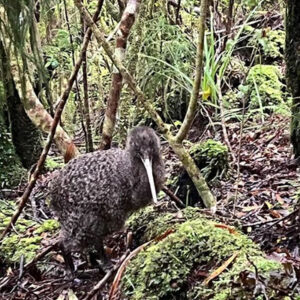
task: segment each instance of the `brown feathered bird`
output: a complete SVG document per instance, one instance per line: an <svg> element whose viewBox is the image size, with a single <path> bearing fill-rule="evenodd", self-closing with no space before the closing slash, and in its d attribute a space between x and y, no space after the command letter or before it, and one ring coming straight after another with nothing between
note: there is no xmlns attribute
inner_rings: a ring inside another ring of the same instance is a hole
<svg viewBox="0 0 300 300"><path fill-rule="evenodd" d="M74 267L71 255L71 251L80 251L92 249L96 250L93 261L97 261L105 271L112 266L105 254L103 247L103 239L108 235L122 228L127 217L130 213L151 203L152 198L157 203L156 192L160 190L164 181L164 166L160 151L160 141L153 129L146 127L137 127L132 129L128 136L125 150L117 149L112 149L105 151L98 151L83 155L70 161L52 181L50 188L51 205L61 224L61 246L68 270L73 273Z"/></svg>

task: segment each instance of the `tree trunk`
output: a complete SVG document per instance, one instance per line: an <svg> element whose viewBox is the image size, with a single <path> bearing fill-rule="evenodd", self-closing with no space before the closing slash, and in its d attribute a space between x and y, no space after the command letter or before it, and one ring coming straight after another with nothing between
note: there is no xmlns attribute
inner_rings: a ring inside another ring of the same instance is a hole
<svg viewBox="0 0 300 300"><path fill-rule="evenodd" d="M34 164L36 163L42 151L41 138L41 133L32 122L26 113L15 86L10 73L8 62L3 45L0 41L0 58L2 74L5 91L4 100L7 104L8 112L13 144L14 144L15 150L23 166L28 169Z"/></svg>
<svg viewBox="0 0 300 300"><path fill-rule="evenodd" d="M116 122L116 117L119 104L122 87L123 79L122 75L118 69L114 65L113 71L112 80L109 97L106 110L104 123L103 127L102 138L100 149L105 150L111 147L112 138ZM135 21L135 16L140 4L140 0L129 0L125 9L122 16L118 33L114 54L122 63L124 60L126 50L127 40L131 29Z"/></svg>
<svg viewBox="0 0 300 300"><path fill-rule="evenodd" d="M16 152L25 168L30 169L32 165L36 163L42 151L41 138L41 133L28 117L26 113L19 97L18 93L14 88L14 93L7 98L7 103L9 114L10 123L12 136L12 140L15 147Z"/></svg>
<svg viewBox="0 0 300 300"><path fill-rule="evenodd" d="M53 119L41 103L34 92L33 88L27 75L28 74L24 74L24 79L22 80L17 66L11 63L11 71L16 87L25 109L28 116L36 126L46 133L49 133ZM71 139L61 126L58 126L54 138L54 140L58 148L63 155L66 161L80 154L78 150ZM68 156L68 159L65 158ZM23 88L23 84L25 85Z"/></svg>
<svg viewBox="0 0 300 300"><path fill-rule="evenodd" d="M300 51L300 0L287 0L286 19L286 59L287 67L286 71L288 86L292 94L293 98L292 114L291 127L291 141L293 145L294 153L296 158L300 157Z"/></svg>

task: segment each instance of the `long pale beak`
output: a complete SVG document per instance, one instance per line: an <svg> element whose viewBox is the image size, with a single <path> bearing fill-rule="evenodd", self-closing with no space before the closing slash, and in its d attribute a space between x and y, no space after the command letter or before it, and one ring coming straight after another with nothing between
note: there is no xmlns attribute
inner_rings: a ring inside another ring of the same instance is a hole
<svg viewBox="0 0 300 300"><path fill-rule="evenodd" d="M150 185L151 192L154 203L158 203L156 192L154 181L152 169L152 161L147 158L146 159L142 159L142 161L145 167L149 181Z"/></svg>

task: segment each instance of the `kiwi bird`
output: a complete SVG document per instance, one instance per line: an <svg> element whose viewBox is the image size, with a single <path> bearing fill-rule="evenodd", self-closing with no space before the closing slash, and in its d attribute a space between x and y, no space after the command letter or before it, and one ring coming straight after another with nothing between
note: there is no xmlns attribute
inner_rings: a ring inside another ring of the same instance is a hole
<svg viewBox="0 0 300 300"><path fill-rule="evenodd" d="M50 188L51 205L61 225L61 247L68 270L74 272L74 267L71 255L73 251L80 252L93 249L94 253L94 261L99 263L102 269L106 270L112 266L106 255L103 246L103 239L108 235L122 228L128 215L134 211L147 205L152 201L157 202L157 193L163 186L165 171L160 149L160 141L154 130L147 127L135 127L128 135L125 149L112 149L104 151L98 151L80 156L70 161L58 174L52 181Z"/></svg>

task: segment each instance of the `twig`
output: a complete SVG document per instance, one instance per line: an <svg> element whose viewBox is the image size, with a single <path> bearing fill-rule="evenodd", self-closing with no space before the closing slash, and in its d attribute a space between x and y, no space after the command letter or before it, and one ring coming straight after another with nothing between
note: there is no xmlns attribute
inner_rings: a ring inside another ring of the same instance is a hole
<svg viewBox="0 0 300 300"><path fill-rule="evenodd" d="M293 215L300 212L300 208L297 209L285 216L277 220L272 224L268 227L267 228L266 230L268 230L272 227L283 221L287 219Z"/></svg>
<svg viewBox="0 0 300 300"><path fill-rule="evenodd" d="M275 219L264 221L253 223L243 224L242 227L250 227L272 223L274 222L274 224L272 224L268 227L265 229L267 230L281 222L287 219L293 215L300 211L300 207L299 209L297 209L285 216L281 218L277 219Z"/></svg>
<svg viewBox="0 0 300 300"><path fill-rule="evenodd" d="M37 255L36 255L34 259L25 265L24 268L25 272L27 270L35 264L51 251L57 247L59 243L59 240L56 240L56 241L41 252Z"/></svg>
<svg viewBox="0 0 300 300"><path fill-rule="evenodd" d="M16 277L17 276L18 278L18 280L20 280L28 269L29 269L41 259L51 251L58 245L59 241L60 240L55 241L55 242L40 253L31 261L24 266L22 262L20 264L20 268L18 274L16 274L16 276L8 276L4 278L0 281L0 290L12 282Z"/></svg>
<svg viewBox="0 0 300 300"><path fill-rule="evenodd" d="M37 165L25 190L25 191L20 199L20 203L17 210L6 227L2 233L0 237L0 242L4 238L14 224L15 224L24 208L34 187L40 172L42 169L49 151L58 125L65 105L77 75L82 62L82 54L86 51L92 32L93 31L89 28L85 35L84 40L80 54L72 73L70 76L66 87L62 94L54 116L50 131L47 138L46 144L40 157L37 163ZM97 20L99 14L102 6L103 1L100 0L98 6L97 10L94 15L93 19Z"/></svg>
<svg viewBox="0 0 300 300"><path fill-rule="evenodd" d="M168 187L164 186L162 188L163 193L164 191L165 193L165 194L169 196L172 200L174 200L177 204L178 205L183 208L185 207L184 203L181 200L181 199L176 196Z"/></svg>
<svg viewBox="0 0 300 300"><path fill-rule="evenodd" d="M129 253L129 250L127 250L120 259L118 263L108 272L106 274L93 288L87 295L83 300L88 300L92 298L106 283L115 272L116 271L119 269L123 262L126 258Z"/></svg>
<svg viewBox="0 0 300 300"><path fill-rule="evenodd" d="M218 268L214 271L204 280L203 285L208 285L209 282L220 275L235 259L238 256L239 252L240 251L237 251L228 259Z"/></svg>

